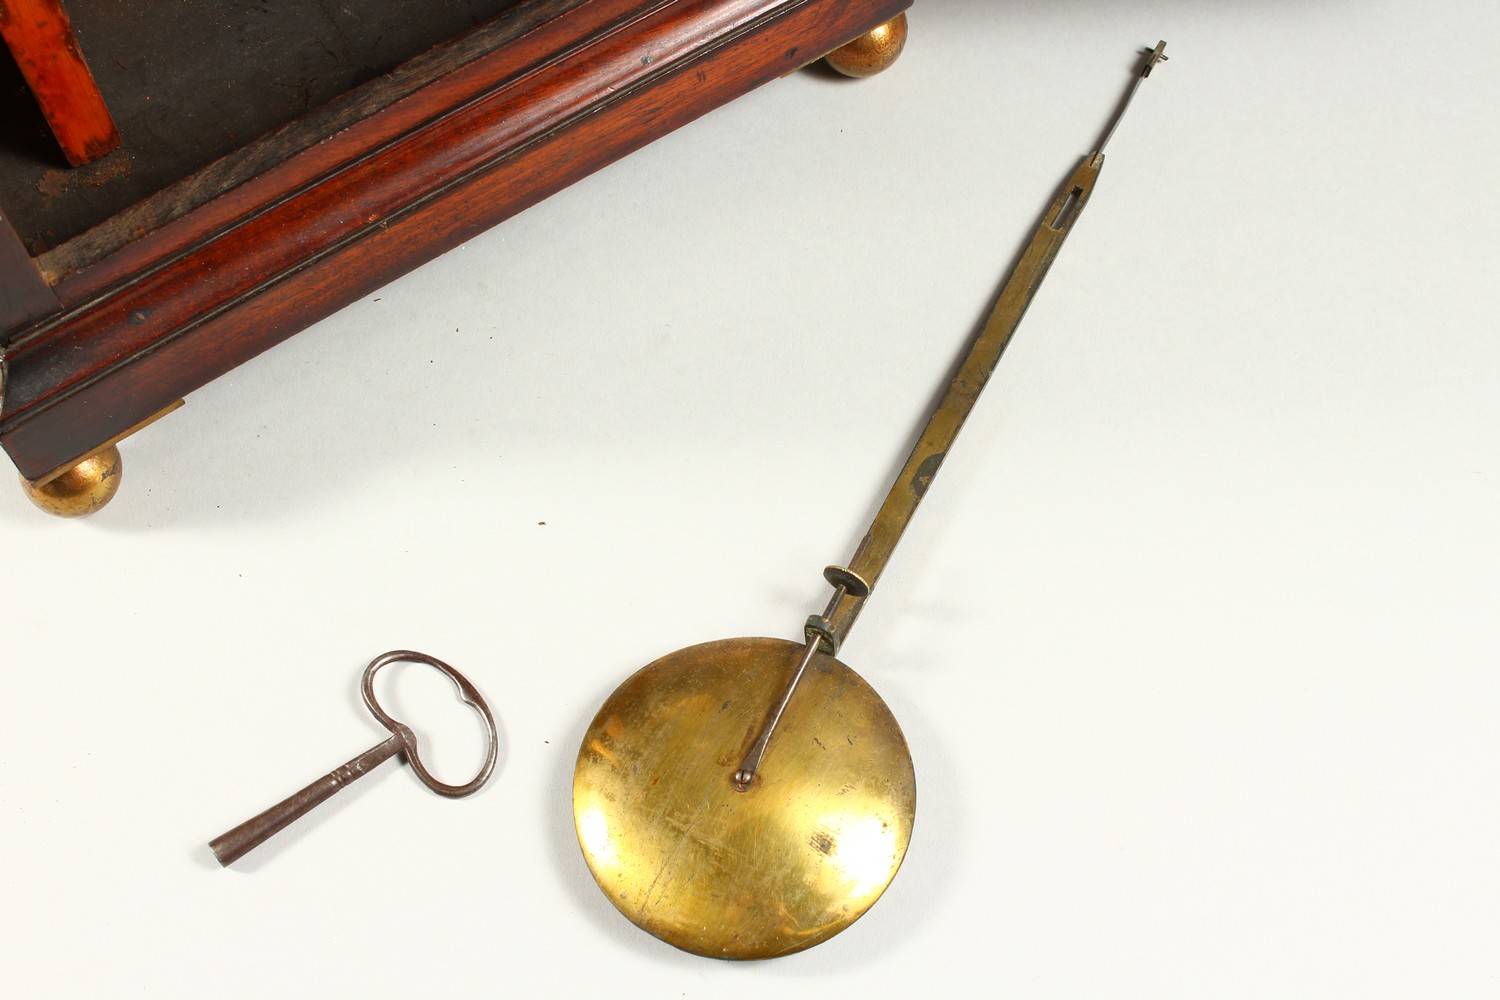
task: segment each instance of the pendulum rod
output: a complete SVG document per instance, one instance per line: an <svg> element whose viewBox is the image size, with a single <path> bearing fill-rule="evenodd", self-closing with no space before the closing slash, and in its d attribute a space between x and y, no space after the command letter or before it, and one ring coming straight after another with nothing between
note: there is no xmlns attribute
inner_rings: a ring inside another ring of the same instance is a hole
<svg viewBox="0 0 1500 1000"><path fill-rule="evenodd" d="M1086 156L1051 205L1002 290L991 316L969 349L957 374L948 386L847 568L830 566L823 575L835 589L824 614L809 617L805 629L808 644L782 696L768 714L761 731L730 780L741 792L750 788L772 736L803 675L818 654L836 655L1003 353L1066 238L1088 202L1104 161L1103 150L1140 83L1165 56L1163 42L1147 55L1128 92L1112 118L1097 149Z"/></svg>

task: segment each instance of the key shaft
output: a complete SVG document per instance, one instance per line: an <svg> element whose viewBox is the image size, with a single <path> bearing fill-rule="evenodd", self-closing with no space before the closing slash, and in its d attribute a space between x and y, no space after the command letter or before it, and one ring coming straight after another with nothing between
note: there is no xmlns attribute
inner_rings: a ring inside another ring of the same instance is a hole
<svg viewBox="0 0 1500 1000"><path fill-rule="evenodd" d="M354 781L363 776L388 759L407 750L407 740L401 733L397 733L314 781L285 799L211 841L209 845L222 866L228 866Z"/></svg>

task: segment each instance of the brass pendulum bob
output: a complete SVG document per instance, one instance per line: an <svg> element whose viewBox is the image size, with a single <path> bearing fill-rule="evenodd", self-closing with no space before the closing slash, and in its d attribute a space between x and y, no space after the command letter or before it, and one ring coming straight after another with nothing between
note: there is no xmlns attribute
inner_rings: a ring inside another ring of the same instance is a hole
<svg viewBox="0 0 1500 1000"><path fill-rule="evenodd" d="M1109 136L1140 81L1164 58L1164 42L1151 52L1095 152L1088 155L1053 202L870 527L848 568L829 566L824 575L835 591L825 610L805 623L806 645L775 638L726 639L682 649L648 665L622 683L601 707L582 740L574 775L574 819L583 854L602 891L627 918L661 940L694 954L731 959L758 959L790 954L823 942L852 924L879 898L902 864L912 834L916 797L913 762L901 729L880 696L836 655L1057 253L1092 194Z"/></svg>

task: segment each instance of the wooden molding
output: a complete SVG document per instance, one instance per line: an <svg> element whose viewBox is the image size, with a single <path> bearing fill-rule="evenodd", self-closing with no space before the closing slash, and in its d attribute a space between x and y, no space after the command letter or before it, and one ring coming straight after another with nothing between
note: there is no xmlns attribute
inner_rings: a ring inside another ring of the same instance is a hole
<svg viewBox="0 0 1500 1000"><path fill-rule="evenodd" d="M62 312L4 337L5 394L0 403L0 440L23 474L39 475L64 463L325 316L631 151L764 83L777 78L898 14L911 0L531 0L481 29L502 40L487 46L469 34L431 54L418 89L403 86L401 71L375 84L396 87L391 93L358 93L358 112L321 141L300 140L286 158L177 215L162 214L158 228L110 250L114 235L98 243L108 254L54 278Z"/></svg>
<svg viewBox="0 0 1500 1000"><path fill-rule="evenodd" d="M7 219L0 214L0 330L19 327L54 313L60 309L60 304L35 262L27 253L19 237ZM0 381L0 393L3 393L3 381Z"/></svg>

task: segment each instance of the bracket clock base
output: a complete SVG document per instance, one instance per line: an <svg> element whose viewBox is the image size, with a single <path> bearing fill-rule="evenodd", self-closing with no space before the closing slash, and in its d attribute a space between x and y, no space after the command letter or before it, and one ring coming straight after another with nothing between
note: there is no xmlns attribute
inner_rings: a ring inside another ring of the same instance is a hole
<svg viewBox="0 0 1500 1000"><path fill-rule="evenodd" d="M53 513L76 515L99 509L120 483L117 441L179 403L184 396L344 306L660 136L825 54L841 72L862 76L891 64L905 39L905 0L512 0L489 20L320 105L53 246L28 245L0 202L0 439L35 501ZM128 107L119 115L125 146L86 169L108 171L112 158L132 154ZM78 0L72 17L88 56L82 5Z"/></svg>

